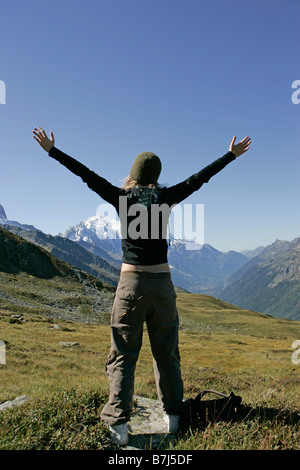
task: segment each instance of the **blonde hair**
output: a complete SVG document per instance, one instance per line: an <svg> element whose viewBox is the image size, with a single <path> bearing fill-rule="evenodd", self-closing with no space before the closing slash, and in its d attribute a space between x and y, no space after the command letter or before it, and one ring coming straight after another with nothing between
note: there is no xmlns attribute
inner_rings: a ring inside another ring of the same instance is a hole
<svg viewBox="0 0 300 470"><path fill-rule="evenodd" d="M123 183L121 189L130 189L136 186L140 186L152 188L156 187L160 187L159 186L158 184L154 184L152 183L148 185L144 186L142 185L138 185L138 183L134 179L129 176L127 176L123 181Z"/></svg>

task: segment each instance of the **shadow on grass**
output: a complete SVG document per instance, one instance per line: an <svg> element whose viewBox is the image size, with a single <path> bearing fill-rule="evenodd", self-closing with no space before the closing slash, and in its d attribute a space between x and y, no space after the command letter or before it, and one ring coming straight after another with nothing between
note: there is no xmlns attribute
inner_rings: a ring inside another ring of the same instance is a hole
<svg viewBox="0 0 300 470"><path fill-rule="evenodd" d="M284 409L272 408L262 406L254 408L248 405L242 405L237 418L236 421L245 421L249 420L258 419L262 421L268 421L272 423L279 422L286 425L297 425L300 421L300 411L298 412L292 411L288 409Z"/></svg>

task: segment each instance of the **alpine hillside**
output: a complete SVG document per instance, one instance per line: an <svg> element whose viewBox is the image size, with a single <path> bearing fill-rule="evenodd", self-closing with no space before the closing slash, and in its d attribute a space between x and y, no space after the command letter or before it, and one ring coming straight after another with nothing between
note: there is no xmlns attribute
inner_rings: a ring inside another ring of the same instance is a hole
<svg viewBox="0 0 300 470"><path fill-rule="evenodd" d="M0 309L7 311L42 314L47 317L70 319L80 321L108 321L110 314L115 287L105 284L95 277L61 260L42 248L0 227Z"/></svg>
<svg viewBox="0 0 300 470"><path fill-rule="evenodd" d="M229 278L227 287L218 293L217 297L240 307L246 308L279 317L300 320L300 238L297 238L290 242L277 240L272 244L268 246L257 256L252 259L238 270Z"/></svg>
<svg viewBox="0 0 300 470"><path fill-rule="evenodd" d="M116 286L119 278L119 269L113 266L102 257L91 252L84 248L79 244L67 238L46 234L39 230L25 230L17 226L12 226L3 224L2 227L24 239L41 247L60 259L96 277L106 283Z"/></svg>

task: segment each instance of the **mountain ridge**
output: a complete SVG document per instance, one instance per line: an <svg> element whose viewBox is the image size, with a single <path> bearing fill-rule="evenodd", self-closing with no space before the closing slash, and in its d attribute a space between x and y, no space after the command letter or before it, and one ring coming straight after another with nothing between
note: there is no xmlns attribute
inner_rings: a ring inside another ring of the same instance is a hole
<svg viewBox="0 0 300 470"><path fill-rule="evenodd" d="M22 224L17 221L7 219L6 213L4 208L0 203L0 226L6 224L13 226L19 227L25 230L39 230L32 225Z"/></svg>
<svg viewBox="0 0 300 470"><path fill-rule="evenodd" d="M300 319L299 297L300 277L299 238L289 241L276 239L272 244L242 253L231 250L225 253L220 251L208 244L204 244L200 247L194 244L193 249L188 249L190 243L171 238L168 256L173 282L179 292L186 292L207 294L243 308L285 318ZM12 227L4 224L8 222L4 208L0 204L0 224L12 232L47 249L50 253L116 287L119 276L122 254L119 227L116 221L105 217L91 216L73 227L69 227L63 236L48 235L37 229L31 230L33 226L16 223ZM117 238L111 239L112 234Z"/></svg>
<svg viewBox="0 0 300 470"><path fill-rule="evenodd" d="M103 258L83 248L77 243L65 238L44 233L38 230L33 230L23 229L17 226L2 225L3 228L43 248L55 256L63 261L89 273L102 281L110 284L116 286L119 276L119 270L110 264Z"/></svg>
<svg viewBox="0 0 300 470"><path fill-rule="evenodd" d="M296 320L300 320L300 238L296 238L290 242L276 239L275 242L267 246L259 255L252 259L229 278L227 287L219 292L217 297L221 299L234 304L242 308L248 308L283 318L290 318Z"/></svg>

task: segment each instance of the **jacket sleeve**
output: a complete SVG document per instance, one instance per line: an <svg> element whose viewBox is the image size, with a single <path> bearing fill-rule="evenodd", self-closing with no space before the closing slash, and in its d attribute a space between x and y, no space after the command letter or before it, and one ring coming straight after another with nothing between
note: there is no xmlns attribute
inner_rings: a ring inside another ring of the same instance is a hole
<svg viewBox="0 0 300 470"><path fill-rule="evenodd" d="M119 188L113 185L106 180L87 168L87 167L68 155L53 146L49 152L49 156L53 158L63 165L72 172L76 175L81 177L81 178L88 186L88 187L94 191L101 197L106 201L117 207L119 203Z"/></svg>
<svg viewBox="0 0 300 470"><path fill-rule="evenodd" d="M185 199L195 191L197 191L203 184L208 182L210 179L212 177L222 170L222 169L236 158L234 154L230 151L222 157L218 159L198 172L188 178L182 182L173 186L166 188L165 198L166 202L170 205L176 204L180 202Z"/></svg>

